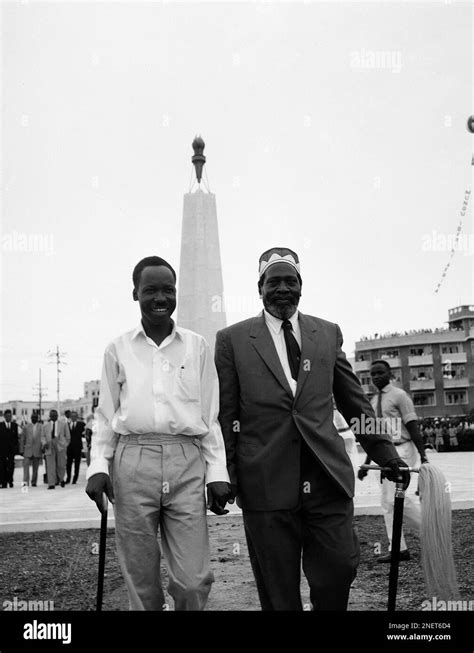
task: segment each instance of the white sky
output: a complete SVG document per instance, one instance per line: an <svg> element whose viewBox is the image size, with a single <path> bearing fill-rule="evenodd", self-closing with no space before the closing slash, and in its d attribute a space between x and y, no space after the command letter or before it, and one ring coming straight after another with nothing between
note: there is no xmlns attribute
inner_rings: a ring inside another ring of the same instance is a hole
<svg viewBox="0 0 474 653"><path fill-rule="evenodd" d="M423 250L424 237L434 231L444 236L455 233L466 188L471 188L472 137L465 128L472 107L471 7L469 3L163 3L3 3L3 102L2 311L0 400L31 399L41 365L49 399L55 399L55 367L47 364L46 352L57 345L68 354L62 378L62 398L81 396L83 381L100 377L102 353L109 340L139 323L139 306L131 300L131 270L142 256L162 255L178 269L183 195L189 188L193 137L200 132L206 142L207 174L217 202L225 293L245 309L228 314L228 324L254 315L258 254L274 245L290 246L300 254L303 280L301 311L340 323L345 339L345 352L351 357L356 339L372 333L443 325L449 307L473 301L473 250L457 251L439 294L433 294L450 252ZM21 236L42 235L46 251L21 251ZM354 67L358 60L370 66L371 51L392 52L383 68ZM472 211L464 218L463 235L472 232Z"/></svg>

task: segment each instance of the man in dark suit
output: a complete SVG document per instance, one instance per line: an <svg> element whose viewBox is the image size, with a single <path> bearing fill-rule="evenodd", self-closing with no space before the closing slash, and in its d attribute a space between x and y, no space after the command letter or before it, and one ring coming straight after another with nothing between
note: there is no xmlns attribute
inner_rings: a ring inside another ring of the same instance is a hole
<svg viewBox="0 0 474 653"><path fill-rule="evenodd" d="M0 424L0 489L8 488L9 463L12 453L12 440L10 436L10 432L7 427L3 414Z"/></svg>
<svg viewBox="0 0 474 653"><path fill-rule="evenodd" d="M309 585L312 605L315 610L346 610L351 582L355 578L359 557L359 544L352 525L353 513L354 472L343 442L333 423L333 394L338 408L348 423L355 419L366 425L375 414L342 350L342 336L339 325L297 312L302 282L297 254L286 248L273 248L260 256L258 289L265 308L262 314L219 331L216 340L216 362L220 385L220 422L225 440L229 475L237 502L242 507L248 550L263 610L301 610L300 579L301 560ZM404 464L387 436L362 434L357 439L376 463L390 468L387 477L409 483L409 472L401 470Z"/></svg>
<svg viewBox="0 0 474 653"><path fill-rule="evenodd" d="M82 437L85 427L85 423L78 419L78 415L76 411L71 411L69 425L71 438L67 450L66 479L65 483L67 484L71 482L71 477L72 465L74 461L74 474L72 484L76 484L79 474L82 450Z"/></svg>
<svg viewBox="0 0 474 653"><path fill-rule="evenodd" d="M19 453L19 440L18 425L12 421L12 411L8 408L4 413L4 422L0 423L0 485L4 488L8 486L13 488L14 484L13 480L15 463L15 455Z"/></svg>

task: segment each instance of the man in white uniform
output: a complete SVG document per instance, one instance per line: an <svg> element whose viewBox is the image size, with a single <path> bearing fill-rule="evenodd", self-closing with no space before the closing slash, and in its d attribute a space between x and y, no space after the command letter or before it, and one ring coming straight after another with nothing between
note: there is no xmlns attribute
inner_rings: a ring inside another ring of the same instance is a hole
<svg viewBox="0 0 474 653"><path fill-rule="evenodd" d="M399 455L409 467L419 467L419 455L422 464L428 462L425 452L422 437L419 432L416 413L412 401L406 392L391 383L391 369L389 363L385 360L377 360L372 362L370 371L373 385L378 389L378 393L372 397L371 402L379 422L391 437ZM391 561L391 545L393 521L394 499L394 484L383 478L382 485L381 504L384 515L386 529L389 542L389 554L378 557L378 562L387 563ZM403 520L419 534L421 519L421 513L419 500L417 496L407 491L405 495ZM410 554L402 531L400 547L400 560L410 560ZM368 472L364 470L359 470L358 478L363 481ZM366 464L370 463L370 458L366 458Z"/></svg>

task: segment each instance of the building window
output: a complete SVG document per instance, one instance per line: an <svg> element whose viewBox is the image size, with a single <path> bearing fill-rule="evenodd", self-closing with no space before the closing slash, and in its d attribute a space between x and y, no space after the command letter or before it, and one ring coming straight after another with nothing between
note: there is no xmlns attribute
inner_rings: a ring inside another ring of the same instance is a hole
<svg viewBox="0 0 474 653"><path fill-rule="evenodd" d="M413 400L414 406L432 406L436 405L435 397L434 393L413 393Z"/></svg>
<svg viewBox="0 0 474 653"><path fill-rule="evenodd" d="M356 362L370 361L371 359L370 355L366 353L356 353Z"/></svg>
<svg viewBox="0 0 474 653"><path fill-rule="evenodd" d="M379 355L381 359L391 358L395 358L399 357L399 350L397 349L386 349L388 350L380 351Z"/></svg>
<svg viewBox="0 0 474 653"><path fill-rule="evenodd" d="M15 415L16 417L16 410L15 406L12 410L12 415Z"/></svg>
<svg viewBox="0 0 474 653"><path fill-rule="evenodd" d="M448 379L461 379L466 377L466 373L464 364L445 363L443 367L443 378Z"/></svg>
<svg viewBox="0 0 474 653"><path fill-rule="evenodd" d="M85 393L85 398L88 398L88 390L86 390Z"/></svg>
<svg viewBox="0 0 474 653"><path fill-rule="evenodd" d="M369 374L361 374L359 378L360 382L362 386L366 386L370 385L371 381L371 378Z"/></svg>
<svg viewBox="0 0 474 653"><path fill-rule="evenodd" d="M424 381L433 379L433 366L422 366L420 367L416 367L410 368L410 381Z"/></svg>
<svg viewBox="0 0 474 653"><path fill-rule="evenodd" d="M441 353L444 354L449 354L462 353L463 351L462 343L448 343L450 344L441 345Z"/></svg>
<svg viewBox="0 0 474 653"><path fill-rule="evenodd" d="M411 347L410 350L410 356L417 356L428 355L432 354L432 349L431 345L425 345L423 346Z"/></svg>
<svg viewBox="0 0 474 653"><path fill-rule="evenodd" d="M392 375L394 380L398 383L402 383L402 373L400 368L395 368L397 369L392 369Z"/></svg>
<svg viewBox="0 0 474 653"><path fill-rule="evenodd" d="M445 405L452 405L467 404L467 395L466 391L461 390L454 392L445 392Z"/></svg>

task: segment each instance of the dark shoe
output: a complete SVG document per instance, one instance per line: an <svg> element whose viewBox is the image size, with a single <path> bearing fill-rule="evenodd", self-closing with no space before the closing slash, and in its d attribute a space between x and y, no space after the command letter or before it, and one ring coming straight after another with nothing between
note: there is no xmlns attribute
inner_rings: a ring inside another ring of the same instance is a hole
<svg viewBox="0 0 474 653"><path fill-rule="evenodd" d="M14 484L13 483L9 483L9 487L12 488L14 487Z"/></svg>
<svg viewBox="0 0 474 653"><path fill-rule="evenodd" d="M55 489L55 486L53 485L49 485L47 489L49 490L51 489Z"/></svg>
<svg viewBox="0 0 474 653"><path fill-rule="evenodd" d="M74 480L73 479L72 484L76 484L77 482L77 480Z"/></svg>
<svg viewBox="0 0 474 653"><path fill-rule="evenodd" d="M60 484L63 489L65 486L65 482L63 481L62 480Z"/></svg>
<svg viewBox="0 0 474 653"><path fill-rule="evenodd" d="M401 561L405 561L410 560L410 554L408 550L407 549L405 550L400 552L399 557L399 562ZM391 552L383 556L379 556L377 559L377 562L382 563L390 563L391 561Z"/></svg>
<svg viewBox="0 0 474 653"><path fill-rule="evenodd" d="M32 483L31 486L33 487L37 487L37 484L36 483Z"/></svg>
<svg viewBox="0 0 474 653"><path fill-rule="evenodd" d="M71 483L70 482L70 478L67 478L65 482L67 484Z"/></svg>

